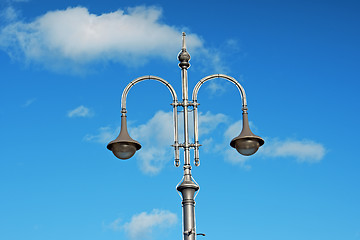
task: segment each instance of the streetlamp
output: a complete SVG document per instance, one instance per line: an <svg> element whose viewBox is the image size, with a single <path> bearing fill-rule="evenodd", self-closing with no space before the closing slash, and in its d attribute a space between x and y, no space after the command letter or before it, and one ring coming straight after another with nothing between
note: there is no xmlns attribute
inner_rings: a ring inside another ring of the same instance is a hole
<svg viewBox="0 0 360 240"><path fill-rule="evenodd" d="M191 173L190 154L190 149L194 149L194 165L199 167L199 149L200 145L198 139L198 114L197 110L198 106L197 97L198 92L201 86L206 82L213 79L224 79L229 81L236 85L240 93L242 101L243 129L239 135L231 140L230 146L236 149L241 155L249 156L253 154L264 144L264 140L260 137L253 134L250 129L248 119L246 95L244 90L238 81L231 77L223 74L210 75L202 79L195 85L192 95L192 101L188 101L188 83L187 70L190 66L190 55L187 51L186 47L185 38L186 34L182 33L182 49L178 56L180 63L182 83L182 102L178 101L176 93L173 87L165 80L159 77L153 76L146 76L140 77L130 82L125 88L122 94L121 105L121 130L119 136L108 144L107 148L112 151L115 156L120 159L130 159L141 147L140 143L130 137L127 130L126 117L126 100L129 90L137 83L147 80L153 80L161 82L168 88L171 93L173 100L172 104L173 108L174 132L174 144L175 166L179 168L180 164L179 149L183 147L184 155L184 174L182 182L177 186L177 190L182 193L183 221L183 232L184 240L195 240L197 235L205 235L203 234L196 234L195 219L195 205L194 196L199 187L193 180ZM184 126L184 143L178 143L178 117L177 112L179 107L183 108ZM194 143L189 143L189 123L188 114L189 110L193 110L194 126Z"/></svg>

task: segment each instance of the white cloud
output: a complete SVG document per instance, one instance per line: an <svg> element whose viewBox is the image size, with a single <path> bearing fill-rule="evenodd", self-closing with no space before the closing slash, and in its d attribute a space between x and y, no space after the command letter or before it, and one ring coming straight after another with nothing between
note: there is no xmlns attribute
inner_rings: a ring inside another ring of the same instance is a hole
<svg viewBox="0 0 360 240"><path fill-rule="evenodd" d="M129 132L132 138L140 142L143 146L141 150L136 154L136 158L140 160L140 167L143 172L147 174L153 175L159 173L165 165L168 162L173 160L173 154L171 144L173 144L174 133L173 126L173 116L171 112L167 112L159 111L146 123L135 127L133 126L129 127Z"/></svg>
<svg viewBox="0 0 360 240"><path fill-rule="evenodd" d="M228 117L224 114L220 113L216 114L214 114L209 111L205 113L205 114L201 112L199 114L199 134L203 135L211 133L211 132L217 128L219 124L227 123L228 121ZM190 124L193 124L193 121L191 121Z"/></svg>
<svg viewBox="0 0 360 240"><path fill-rule="evenodd" d="M71 118L74 117L91 117L93 116L93 112L90 109L85 107L85 106L82 105L68 112L67 116Z"/></svg>
<svg viewBox="0 0 360 240"><path fill-rule="evenodd" d="M122 230L122 226L121 224L122 220L123 219L119 218L115 220L114 221L107 225L103 223L103 227L108 228L114 231L120 231Z"/></svg>
<svg viewBox="0 0 360 240"><path fill-rule="evenodd" d="M230 85L226 84L230 83L226 81L228 80L222 79L220 80L222 81L210 81L207 83L205 85L206 90L208 90L212 95L217 97L225 93ZM241 83L243 80L244 82L243 75L239 75L241 76L236 77L236 80ZM226 71L221 71L221 69L220 69L216 72L221 72L226 73ZM236 86L231 84L232 86L230 87L234 88L238 88ZM225 84L224 84L224 82L227 83Z"/></svg>
<svg viewBox="0 0 360 240"><path fill-rule="evenodd" d="M239 44L237 39L228 39L225 44L226 46L227 47L233 50L234 51L239 51L240 49Z"/></svg>
<svg viewBox="0 0 360 240"><path fill-rule="evenodd" d="M240 120L232 124L228 127L224 133L224 137L230 140L239 135L242 129L242 120ZM250 128L252 124L250 121Z"/></svg>
<svg viewBox="0 0 360 240"><path fill-rule="evenodd" d="M120 127L119 127L116 129L111 129L113 128L106 126L108 127L102 127L98 129L98 131L99 133L95 135L91 134L87 134L84 138L85 141L95 142L103 144L108 143L116 138L120 131Z"/></svg>
<svg viewBox="0 0 360 240"><path fill-rule="evenodd" d="M121 230L125 231L131 239L143 239L149 238L154 228L168 228L172 226L177 223L177 215L167 210L154 209L149 213L145 212L132 216L131 221L121 224L121 219L117 219L109 225L109 228L116 231Z"/></svg>
<svg viewBox="0 0 360 240"><path fill-rule="evenodd" d="M240 120L228 126L223 135L224 136L223 140L217 143L214 148L214 152L219 152L224 155L223 156L225 161L235 165L238 165L247 170L251 168L252 167L246 163L250 160L250 157L243 156L238 153L234 148L230 147L230 142L232 139L240 134L242 127L242 120ZM250 121L250 125L252 126L253 125Z"/></svg>
<svg viewBox="0 0 360 240"><path fill-rule="evenodd" d="M25 102L26 103L21 106L26 107L27 107L34 103L36 100L36 98L31 98L33 99L29 99Z"/></svg>
<svg viewBox="0 0 360 240"><path fill-rule="evenodd" d="M305 162L312 163L316 163L321 161L325 155L326 151L325 147L321 144L310 140L301 140L303 141L295 140L288 140L282 141L275 139L269 141L262 150L262 154L269 157L294 157L299 163Z"/></svg>
<svg viewBox="0 0 360 240"><path fill-rule="evenodd" d="M128 128L129 133L132 138L140 142L142 148L137 152L135 156L139 163L141 171L149 175L154 175L159 173L163 169L165 165L174 160L174 149L170 146L174 143L173 112L168 112L159 111L149 120L143 124L136 126L130 122ZM217 127L220 124L227 123L228 117L222 113L214 114L208 112L204 114L199 112L199 133L204 136L212 133ZM104 144L109 142L114 139L119 134L120 128L114 129L110 127L100 127L97 134L87 134L84 138L85 141L96 142ZM183 124L183 115L179 113L179 142L183 142L183 128L181 127ZM190 135L193 130L193 119L191 115L189 117L189 121Z"/></svg>
<svg viewBox="0 0 360 240"><path fill-rule="evenodd" d="M37 63L50 69L57 70L80 67L93 61L114 61L129 65L145 63L150 57L174 58L180 49L181 43L181 32L179 28L161 23L162 9L155 7L146 7L142 6L98 15L90 13L86 7L70 7L65 10L50 11L31 22L14 21L1 29L0 42L0 47L15 58L24 59L28 62ZM187 39L187 44L192 50L203 49L201 40L196 34L188 34Z"/></svg>
<svg viewBox="0 0 360 240"><path fill-rule="evenodd" d="M6 22L10 22L16 20L18 16L18 11L16 10L11 6L10 6L6 8L0 12L0 17L6 21Z"/></svg>
<svg viewBox="0 0 360 240"><path fill-rule="evenodd" d="M140 142L142 147L135 155L136 159L138 160L141 171L149 175L154 175L159 173L168 162L173 160L173 149L170 144L173 144L173 120L171 112L158 111L147 123L136 126L128 122L128 127L129 135L134 139ZM120 126L115 129L108 127L102 127L98 129L98 134L87 134L84 138L85 141L96 142L103 144L107 143L115 139L118 135L120 131Z"/></svg>
<svg viewBox="0 0 360 240"><path fill-rule="evenodd" d="M326 149L322 144L309 140L304 141L294 140L281 141L276 139L266 139L265 145L261 147L256 155L248 157L240 155L235 149L231 148L229 144L232 139L240 134L242 127L242 121L240 120L229 125L229 117L221 113L215 114L209 112L199 114L199 136L200 144L202 144L201 151L208 154L215 154L221 156L226 162L240 166L245 169L249 169L252 167L247 163L254 158L281 158L285 157L294 158L300 163L305 162L315 163L321 161L325 155ZM167 112L159 111L148 121L144 124L136 126L129 125L128 130L131 137L141 143L142 149L136 153L135 157L139 162L140 170L146 174L153 175L157 174L163 169L166 164L173 161L173 148L169 145L173 144L173 117L172 112ZM107 143L114 139L119 133L119 127L115 130L109 127L104 127L99 129L99 133L96 135L87 134L83 140L103 143ZM183 124L183 117L181 113L179 116L179 142L183 143L183 130L181 127ZM192 134L193 130L193 119L190 114L189 119L189 133ZM257 129L251 121L250 126L252 130ZM223 134L218 130L225 126L226 128ZM218 126L223 123L222 127Z"/></svg>
<svg viewBox="0 0 360 240"><path fill-rule="evenodd" d="M226 90L225 86L220 84L219 82L212 81L208 84L207 88L211 93L212 94L220 95L224 93Z"/></svg>
<svg viewBox="0 0 360 240"><path fill-rule="evenodd" d="M250 170L251 168L251 167L248 163L248 162L251 158L247 156L244 156L240 154L234 149L230 147L229 143L230 141L226 145L223 151L225 161L234 165L237 165L247 170Z"/></svg>
<svg viewBox="0 0 360 240"><path fill-rule="evenodd" d="M132 138L142 142L143 147L137 156L141 163L141 168L144 173L151 174L158 174L169 161L173 161L174 149L169 145L173 144L174 139L173 120L173 112L165 112L159 111L145 124L135 127L128 128ZM199 134L205 135L209 134L220 124L227 122L228 118L223 114L212 114L210 111L204 114L200 112L199 115ZM183 133L183 115L179 113L179 142L184 142ZM193 133L193 117L189 114L189 134Z"/></svg>
<svg viewBox="0 0 360 240"><path fill-rule="evenodd" d="M224 141L215 145L214 152L223 152L225 161L233 164L237 164L246 169L250 169L252 167L246 163L254 157L261 157L282 158L287 157L294 158L300 163L306 162L311 163L318 163L324 158L326 151L325 147L320 143L315 142L311 140L282 140L267 138L265 142L264 146L261 147L256 155L250 157L246 157L241 155L234 149L229 147L229 144L232 138L236 137L241 132L242 126L242 122L241 120L234 123L228 127L224 134ZM250 122L251 129L255 129L255 126Z"/></svg>

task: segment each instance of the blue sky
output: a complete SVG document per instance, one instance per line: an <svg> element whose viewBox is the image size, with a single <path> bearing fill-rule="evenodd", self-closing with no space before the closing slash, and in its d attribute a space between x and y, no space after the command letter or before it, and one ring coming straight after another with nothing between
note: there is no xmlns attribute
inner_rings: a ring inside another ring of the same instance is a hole
<svg viewBox="0 0 360 240"><path fill-rule="evenodd" d="M360 5L358 1L241 1L195 1L189 2L159 1L89 1L1 0L0 5L0 115L1 123L0 192L0 238L6 240L76 240L80 239L97 240L182 239L181 199L175 189L182 176L182 168L173 167L171 96L165 87L156 82L142 82L130 91L127 102L129 133L144 146L130 161L121 161L115 158L105 145L118 134L120 121L120 99L123 88L133 79L150 74L167 79L181 97L181 86L177 55L181 48L181 31L187 32L187 46L192 58L189 73L190 96L195 83L207 75L221 73L235 77L243 86L247 94L250 124L253 132L265 139L265 145L252 157L241 157L229 145L230 140L239 134L241 126L241 101L237 89L225 80L204 84L198 95L200 118L200 167L193 167L193 176L201 188L196 199L197 231L207 234L204 239L289 240L360 240L360 168L356 138L359 133L359 107Z"/></svg>

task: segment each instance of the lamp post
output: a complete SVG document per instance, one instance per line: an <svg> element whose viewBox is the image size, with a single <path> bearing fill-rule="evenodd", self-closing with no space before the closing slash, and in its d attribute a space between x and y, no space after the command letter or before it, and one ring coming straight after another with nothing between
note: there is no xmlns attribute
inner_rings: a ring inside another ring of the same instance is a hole
<svg viewBox="0 0 360 240"><path fill-rule="evenodd" d="M253 134L249 128L246 96L243 88L238 81L231 77L223 74L210 75L202 79L195 85L192 95L192 102L188 98L188 83L187 70L190 66L190 55L187 51L186 47L185 38L186 34L183 32L182 45L182 49L178 56L180 62L182 86L182 101L178 101L176 92L172 86L165 80L159 77L153 76L146 76L140 77L130 82L125 88L122 94L121 105L121 130L119 136L108 144L107 148L112 151L115 156L120 159L130 159L141 147L140 143L132 139L128 134L126 120L126 101L127 95L131 88L136 84L146 80L153 80L158 81L165 85L171 93L173 100L172 104L173 108L174 132L174 150L175 166L179 168L180 164L179 148L182 148L184 153L184 164L183 162L184 175L181 183L177 186L177 190L182 194L183 222L183 240L196 240L195 209L195 205L194 196L199 187L193 180L191 173L190 150L194 148L194 165L199 167L199 148L200 146L198 138L198 109L197 95L200 88L205 82L215 79L224 79L229 81L236 85L240 93L242 101L243 129L239 135L231 140L230 146L234 148L241 154L247 156L254 154L264 143L263 139ZM184 142L179 144L178 137L178 108L182 108L183 112L184 136ZM194 142L190 144L189 137L189 117L188 119L189 110L193 110L194 134Z"/></svg>

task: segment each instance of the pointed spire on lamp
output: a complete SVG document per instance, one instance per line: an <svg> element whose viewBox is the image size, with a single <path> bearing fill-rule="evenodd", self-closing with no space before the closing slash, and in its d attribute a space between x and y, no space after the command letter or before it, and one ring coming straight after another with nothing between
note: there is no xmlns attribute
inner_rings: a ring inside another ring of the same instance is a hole
<svg viewBox="0 0 360 240"><path fill-rule="evenodd" d="M190 58L191 58L189 53L187 51L186 47L186 43L185 38L186 34L184 31L182 34L182 49L179 54L178 56L178 60L181 62L179 64L180 68L184 69L188 69L190 66L190 62L189 64Z"/></svg>
<svg viewBox="0 0 360 240"><path fill-rule="evenodd" d="M111 150L116 157L123 160L131 158L135 153L135 152L141 148L141 147L140 143L132 139L129 135L127 129L126 116L124 113L121 117L121 128L120 133L116 139L110 142L107 146L108 149Z"/></svg>
<svg viewBox="0 0 360 240"><path fill-rule="evenodd" d="M256 153L260 146L264 145L264 140L260 137L252 133L249 126L247 109L245 107L243 110L243 128L241 132L238 136L231 140L230 145L230 146L234 148L241 154L247 156L254 155L252 154Z"/></svg>

